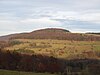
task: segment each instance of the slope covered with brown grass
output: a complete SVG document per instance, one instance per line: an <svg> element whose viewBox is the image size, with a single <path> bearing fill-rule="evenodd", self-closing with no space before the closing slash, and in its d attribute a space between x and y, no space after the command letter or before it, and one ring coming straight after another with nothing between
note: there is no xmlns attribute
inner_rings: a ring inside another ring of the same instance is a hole
<svg viewBox="0 0 100 75"><path fill-rule="evenodd" d="M76 33L72 33L69 31L64 29L52 28L46 28L48 29L44 29L38 30L28 33L13 34L12 35L4 36L0 37L0 40L4 40L15 39L54 39L63 40L67 40L82 41L100 41L100 36L98 35L99 36L88 34Z"/></svg>

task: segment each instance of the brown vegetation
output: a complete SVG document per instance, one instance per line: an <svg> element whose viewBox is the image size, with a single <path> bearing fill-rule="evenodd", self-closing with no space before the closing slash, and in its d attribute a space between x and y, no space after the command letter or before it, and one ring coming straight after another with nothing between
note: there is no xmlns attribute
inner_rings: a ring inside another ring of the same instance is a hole
<svg viewBox="0 0 100 75"><path fill-rule="evenodd" d="M26 33L16 34L5 36L0 37L0 40L4 40L15 39L54 39L63 40L67 40L82 41L100 41L100 36L98 36L87 34L74 33L68 32L70 31L63 29L51 28L49 29L43 29L31 32L32 33Z"/></svg>
<svg viewBox="0 0 100 75"><path fill-rule="evenodd" d="M98 73L98 75L100 74L99 69L100 71L100 65L99 67L100 63L99 63L100 61L99 60L89 59L79 59L69 60L59 59L52 57L50 57L42 55L36 55L32 54L34 55L20 54L21 53L7 51L5 52L1 50L0 51L0 69L13 70L23 71L34 72L44 72L55 73L59 73L59 72L63 74L66 72L68 73L66 74L72 73L76 74L78 73L82 73L84 70L84 73L87 72L87 71L86 71L88 67L88 71L91 74L91 75L97 73ZM70 71L67 71L68 70Z"/></svg>

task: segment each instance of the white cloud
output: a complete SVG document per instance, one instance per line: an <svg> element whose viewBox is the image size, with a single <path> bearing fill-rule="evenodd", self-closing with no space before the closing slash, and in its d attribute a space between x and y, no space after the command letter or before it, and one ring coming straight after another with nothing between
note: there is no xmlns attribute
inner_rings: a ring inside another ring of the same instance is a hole
<svg viewBox="0 0 100 75"><path fill-rule="evenodd" d="M86 13L82 15L80 15L79 20L84 21L86 21L96 23L100 24L100 12L98 13Z"/></svg>
<svg viewBox="0 0 100 75"><path fill-rule="evenodd" d="M70 20L74 20L85 21L93 23L99 23L100 25L100 11L95 12L87 11L82 11L78 12L74 11L55 11L51 10L47 11L46 10L38 14L34 13L36 14L32 15L33 17L36 16L39 18L39 17L43 17L41 18L46 17L52 19L65 19L68 20L66 19ZM44 13L47 12L49 13ZM94 11L95 11L95 10L94 9Z"/></svg>
<svg viewBox="0 0 100 75"><path fill-rule="evenodd" d="M50 26L57 26L55 25L59 26L62 24L58 21L52 20L48 18L42 18L34 19L30 18L32 19L26 19L19 21L22 23L24 24L22 25L37 25Z"/></svg>
<svg viewBox="0 0 100 75"><path fill-rule="evenodd" d="M67 28L67 27L73 31L79 30L79 31L83 32L82 29L83 27L85 32L86 29L86 31L91 30L96 31L100 31L100 0L0 0L0 31L1 29L0 34L3 34L15 32L30 31L36 29L48 27L60 27L68 29ZM93 29L94 28L96 29Z"/></svg>

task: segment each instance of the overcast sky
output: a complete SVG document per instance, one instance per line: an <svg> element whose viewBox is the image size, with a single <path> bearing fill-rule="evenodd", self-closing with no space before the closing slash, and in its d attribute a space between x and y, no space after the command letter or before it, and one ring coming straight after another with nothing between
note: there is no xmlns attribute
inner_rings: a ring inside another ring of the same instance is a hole
<svg viewBox="0 0 100 75"><path fill-rule="evenodd" d="M100 0L0 0L0 35L4 35L9 34L23 32L27 32L43 28L55 28L53 27L59 28L63 28L71 31L72 32L100 32Z"/></svg>

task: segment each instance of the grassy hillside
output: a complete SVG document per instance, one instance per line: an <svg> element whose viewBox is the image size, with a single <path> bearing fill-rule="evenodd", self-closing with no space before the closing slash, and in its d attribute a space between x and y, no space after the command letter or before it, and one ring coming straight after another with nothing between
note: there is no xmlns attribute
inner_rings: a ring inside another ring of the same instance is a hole
<svg viewBox="0 0 100 75"><path fill-rule="evenodd" d="M44 72L53 73L57 73L61 72L65 73L68 68L73 74L73 70L76 74L77 72L75 71L86 73L84 72L88 72L92 74L93 75L98 72L99 75L100 73L99 74L100 65L99 67L100 63L100 37L99 35L89 34L71 33L67 30L61 29L41 29L43 30L39 30L28 33L15 34L2 37L2 39L0 36L0 39L3 41L0 41L0 69L24 71L27 71L25 72L8 71L2 70L0 71L0 75L19 75L17 74L24 75L50 75ZM42 72L40 73L26 73L28 72ZM84 75L88 75L86 74L81 74Z"/></svg>
<svg viewBox="0 0 100 75"><path fill-rule="evenodd" d="M43 73L38 73L28 72L24 72L14 71L4 70L0 70L0 75L57 75L55 74Z"/></svg>
<svg viewBox="0 0 100 75"><path fill-rule="evenodd" d="M1 42L2 40L7 41L8 40L9 41L11 39L54 39L63 40L67 40L82 41L100 41L100 37L98 34L98 36L93 34L89 34L75 33L71 33L70 31L63 29L53 28L49 28L47 29L43 29L34 31L29 33L25 33L15 34L4 36L0 37Z"/></svg>
<svg viewBox="0 0 100 75"><path fill-rule="evenodd" d="M59 40L49 40L51 39L45 40L38 39L38 40L33 39L35 40L29 39L17 39L10 41L10 46L5 48L5 50L16 51L20 53L29 54L39 54L43 55L52 56L57 58L61 58L72 59L77 58L81 59L86 58L94 58L92 59L96 58L100 58L100 41L87 41L89 42L85 41L75 41Z"/></svg>

